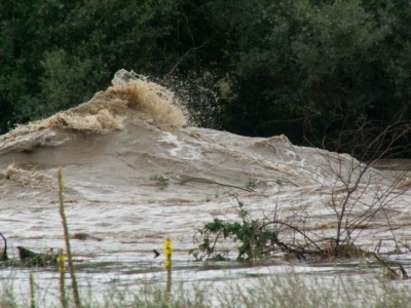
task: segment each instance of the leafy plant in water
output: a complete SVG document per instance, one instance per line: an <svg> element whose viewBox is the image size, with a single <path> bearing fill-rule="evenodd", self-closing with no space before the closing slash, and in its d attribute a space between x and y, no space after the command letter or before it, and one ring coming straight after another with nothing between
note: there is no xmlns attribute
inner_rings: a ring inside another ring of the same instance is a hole
<svg viewBox="0 0 411 308"><path fill-rule="evenodd" d="M224 258L223 254L217 252L216 246L219 240L229 239L241 243L238 247L238 254L237 259L243 261L253 261L268 256L272 250L272 246L278 241L276 231L269 227L265 219L252 219L245 208L243 203L239 201L239 214L241 221L226 221L216 218L212 222L208 223L199 231L201 242L197 249L192 250L191 254L198 259L209 258L220 260Z"/></svg>
<svg viewBox="0 0 411 308"><path fill-rule="evenodd" d="M253 190L257 187L257 180L253 178L249 178L247 182L245 187L248 189Z"/></svg>
<svg viewBox="0 0 411 308"><path fill-rule="evenodd" d="M157 182L156 183L160 188L160 190L164 190L169 184L169 179L166 177L161 175L159 176L154 176L149 179Z"/></svg>

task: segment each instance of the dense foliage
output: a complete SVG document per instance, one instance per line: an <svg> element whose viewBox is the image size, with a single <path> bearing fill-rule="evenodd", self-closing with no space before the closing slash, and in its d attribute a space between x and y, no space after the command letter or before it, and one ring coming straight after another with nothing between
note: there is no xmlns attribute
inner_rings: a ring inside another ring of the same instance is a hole
<svg viewBox="0 0 411 308"><path fill-rule="evenodd" d="M19 1L3 0L0 4L0 131L5 132L18 123L45 116L83 101L97 91L106 87L114 72L120 68L132 69L137 72L158 77L166 82L171 77L188 81L194 94L205 85L218 94L218 99L190 100L195 110L201 110L201 125L215 126L242 134L266 136L285 132L294 142L303 142L305 137L311 140L320 140L325 136L332 136L344 129L348 130L370 121L376 129L394 121L411 119L411 6L408 0L201 0L143 0L139 1L95 0L23 0Z"/></svg>
<svg viewBox="0 0 411 308"><path fill-rule="evenodd" d="M240 221L227 221L216 218L211 222L207 223L203 228L199 230L200 244L197 248L189 252L197 259L200 260L205 259L224 260L227 258L216 248L220 241L229 239L235 242L239 242L237 260L242 261L248 261L252 262L269 256L280 244L282 248L288 248L285 244L279 241L278 237L278 233L273 227L269 220L265 219L255 219L251 218L243 203L239 201L239 215ZM290 248L287 252L290 252Z"/></svg>

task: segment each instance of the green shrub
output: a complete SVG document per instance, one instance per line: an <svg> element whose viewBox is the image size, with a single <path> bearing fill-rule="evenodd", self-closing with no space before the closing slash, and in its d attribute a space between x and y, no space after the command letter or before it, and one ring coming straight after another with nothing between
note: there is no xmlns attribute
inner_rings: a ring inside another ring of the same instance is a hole
<svg viewBox="0 0 411 308"><path fill-rule="evenodd" d="M226 258L217 249L217 245L220 240L232 240L235 242L239 242L237 259L251 262L267 256L272 251L271 247L277 242L277 233L266 225L266 220L262 219L252 219L247 211L244 207L243 203L239 202L239 212L240 222L225 221L215 218L212 222L208 223L199 231L201 238L201 242L198 247L191 252L196 258L201 259L205 257L220 260Z"/></svg>

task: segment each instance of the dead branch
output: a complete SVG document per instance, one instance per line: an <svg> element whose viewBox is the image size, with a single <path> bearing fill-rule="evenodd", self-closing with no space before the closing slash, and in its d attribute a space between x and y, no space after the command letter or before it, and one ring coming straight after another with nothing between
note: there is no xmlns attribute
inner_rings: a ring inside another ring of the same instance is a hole
<svg viewBox="0 0 411 308"><path fill-rule="evenodd" d="M241 190L248 192L255 192L255 190L248 188L238 186L230 184L221 183L216 181L205 178L194 177L190 176L181 176L180 183L182 185L183 185L190 182L202 183L207 184L212 184L221 186L226 187L233 188Z"/></svg>

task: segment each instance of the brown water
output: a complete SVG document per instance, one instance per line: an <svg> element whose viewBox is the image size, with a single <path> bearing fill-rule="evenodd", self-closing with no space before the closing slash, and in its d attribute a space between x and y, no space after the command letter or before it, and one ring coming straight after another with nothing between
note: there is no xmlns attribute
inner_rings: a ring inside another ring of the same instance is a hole
<svg viewBox="0 0 411 308"><path fill-rule="evenodd" d="M76 108L18 129L0 138L0 230L9 240L9 254L15 255L15 247L22 246L38 251L64 247L63 233L58 212L56 175L59 167L63 168L65 189L66 211L71 233L85 233L92 236L85 240L72 239L71 244L79 264L80 281L84 284L106 285L112 282L133 286L144 277L156 281L163 281L162 258L154 259L152 249L161 250L162 241L168 237L172 239L175 246L173 278L177 281L223 281L237 279L250 279L255 276L289 272L290 264L281 260L265 266L245 267L234 262L208 265L194 261L187 251L193 246L193 236L198 228L215 218L238 219L238 199L242 201L253 216L271 215L275 212L283 219L297 223L304 221L305 228L314 230L319 237L334 235L336 216L329 204L332 197L344 197L344 189L337 193L340 183L337 174L343 179L360 173L363 165L348 155L327 152L321 149L293 146L284 135L270 138L251 138L214 130L185 126L184 112L179 111L175 98L167 90L143 80L132 86L120 85L122 79L116 79L116 87L99 93L90 101ZM359 213L378 200L387 187L396 185L392 192L393 199L386 204L386 212L392 225L388 227L385 215L377 215L371 219L369 226L355 232L363 248L372 249L382 240L381 252L394 251L393 231L404 252L411 239L411 190L400 168L389 172L370 169L363 178L356 193L361 199L353 213ZM356 261L351 264L297 264L292 270L305 273L320 273L332 276L338 273L373 273L377 270L371 265L362 266ZM2 278L12 277L18 281L27 279L28 270L3 269L0 273ZM38 279L53 283L56 274L50 269L38 269ZM408 267L409 253L396 256ZM398 174L403 175L402 182L398 181Z"/></svg>

